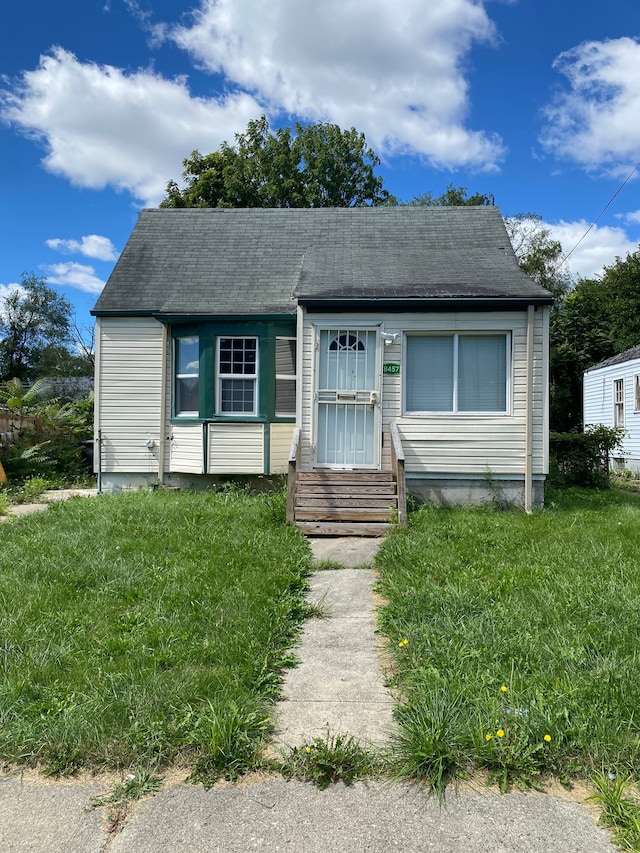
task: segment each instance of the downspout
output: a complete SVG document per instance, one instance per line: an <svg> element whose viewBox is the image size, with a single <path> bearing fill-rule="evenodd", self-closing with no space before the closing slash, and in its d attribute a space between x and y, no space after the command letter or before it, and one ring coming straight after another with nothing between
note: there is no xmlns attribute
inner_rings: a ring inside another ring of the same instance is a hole
<svg viewBox="0 0 640 853"><path fill-rule="evenodd" d="M94 384L94 468L97 468L97 488L98 494L102 494L102 435L100 415L101 385L101 319L96 317L95 350Z"/></svg>
<svg viewBox="0 0 640 853"><path fill-rule="evenodd" d="M533 406L534 384L533 379L534 357L534 313L535 309L533 305L529 305L527 312L526 360L527 364L526 374L527 380L526 390L525 439L525 495L524 508L527 513L531 513L533 508Z"/></svg>
<svg viewBox="0 0 640 853"><path fill-rule="evenodd" d="M167 429L166 411L167 397L168 367L169 352L168 349L168 327L163 322L162 327L162 356L161 379L160 412L160 425L158 455L158 480L160 485L164 485L164 478L166 451L166 443L168 439L166 435Z"/></svg>

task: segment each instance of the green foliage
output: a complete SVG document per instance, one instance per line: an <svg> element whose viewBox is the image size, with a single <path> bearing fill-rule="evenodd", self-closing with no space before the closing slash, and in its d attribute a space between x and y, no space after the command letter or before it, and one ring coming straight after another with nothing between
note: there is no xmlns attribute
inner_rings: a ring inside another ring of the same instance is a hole
<svg viewBox="0 0 640 853"><path fill-rule="evenodd" d="M21 427L15 434L14 442L3 450L2 461L9 484L15 487L34 477L45 478L50 484L67 485L82 480L88 473L81 449L81 442L91 439L93 434L93 398L61 404L54 399L45 399L50 387L47 380L38 380L29 388L17 378L6 382L0 393L0 401L19 418L29 416L29 423Z"/></svg>
<svg viewBox="0 0 640 853"><path fill-rule="evenodd" d="M623 776L596 774L593 781L597 793L588 799L598 804L602 809L602 814L599 821L602 825L613 828L616 843L624 850L640 851L640 799L630 791L634 787L632 778Z"/></svg>
<svg viewBox="0 0 640 853"><path fill-rule="evenodd" d="M437 792L447 779L475 766L485 768L503 789L513 784L537 786L546 773L563 780L577 774L588 777L603 766L636 776L640 759L640 730L636 713L640 698L640 673L638 661L640 586L636 560L640 547L640 504L636 498L615 491L550 492L546 509L532 515L490 508L446 509L424 506L411 515L409 530L399 530L383 542L377 558L380 594L387 603L381 612L381 628L395 652L391 688L404 698L398 714L401 765L405 774L424 780Z"/></svg>
<svg viewBox="0 0 640 853"><path fill-rule="evenodd" d="M342 130L337 125L323 123L304 125L296 123L294 132L289 127L270 132L266 116L249 122L246 132L235 136L235 145L224 142L217 151L204 155L196 150L183 161L184 189L173 180L167 184L167 195L160 206L174 208L197 207L269 208L340 207L386 204L395 201L382 186L382 178L375 175L374 170L379 164L379 159L367 144L364 135L354 130Z"/></svg>
<svg viewBox="0 0 640 853"><path fill-rule="evenodd" d="M121 810L130 802L139 800L144 796L153 795L159 791L163 781L162 777L155 776L147 771L138 770L134 773L130 774L124 782L115 784L113 790L110 794L93 798L91 802L91 808L97 808L105 806L111 806L116 810Z"/></svg>
<svg viewBox="0 0 640 853"><path fill-rule="evenodd" d="M589 427L584 433L550 433L550 461L549 484L561 487L577 486L596 488L607 488L609 484L609 457L621 443L625 433L623 429L600 426Z"/></svg>
<svg viewBox="0 0 640 853"><path fill-rule="evenodd" d="M559 301L569 289L571 282L567 268L563 264L561 243L551 238L549 230L542 227L542 217L532 213L520 213L506 219L505 224L515 253L521 268L537 282L548 290Z"/></svg>
<svg viewBox="0 0 640 853"><path fill-rule="evenodd" d="M20 286L8 294L0 304L0 382L11 379L32 380L38 376L38 365L48 348L64 348L71 342L71 304L46 284L46 279L33 273L23 273Z"/></svg>
<svg viewBox="0 0 640 853"><path fill-rule="evenodd" d="M293 527L273 520L273 497L229 489L222 493L145 492L72 500L52 505L48 511L3 523L0 556L0 622L2 629L0 664L0 760L41 766L53 773L70 772L79 767L96 770L142 767L153 773L174 762L195 768L195 776L208 784L220 776L232 777L260 761L260 748L268 730L270 713L304 613L309 553L304 537Z"/></svg>
<svg viewBox="0 0 640 853"><path fill-rule="evenodd" d="M293 748L290 754L283 763L281 770L286 778L298 778L315 783L319 789L324 790L332 783L343 782L346 786L377 771L379 760L362 748L357 740L350 735L342 734L332 735L328 733L326 738L317 738L309 745Z"/></svg>
<svg viewBox="0 0 640 853"><path fill-rule="evenodd" d="M451 182L444 193L439 196L433 196L432 192L428 191L415 197L408 202L404 203L410 206L430 207L453 206L494 206L495 202L493 194L475 193L469 197L467 187L455 187Z"/></svg>

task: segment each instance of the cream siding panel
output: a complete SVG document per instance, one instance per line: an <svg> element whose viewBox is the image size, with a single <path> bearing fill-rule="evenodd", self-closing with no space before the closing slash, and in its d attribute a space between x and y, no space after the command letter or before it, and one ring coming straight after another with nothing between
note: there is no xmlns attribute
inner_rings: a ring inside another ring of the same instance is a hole
<svg viewBox="0 0 640 853"><path fill-rule="evenodd" d="M158 473L158 444L166 436L161 436L162 325L152 318L98 318L97 331L99 342L99 357L96 369L99 391L96 407L96 428L102 431L102 469L104 473L131 472L151 474ZM147 442L154 442L149 448Z"/></svg>
<svg viewBox="0 0 640 853"><path fill-rule="evenodd" d="M170 472L185 473L200 474L204 473L203 424L193 424L173 425L171 430L170 453Z"/></svg>
<svg viewBox="0 0 640 853"><path fill-rule="evenodd" d="M270 474L286 473L288 466L288 461L294 427L296 425L289 423L272 423L270 426Z"/></svg>
<svg viewBox="0 0 640 853"><path fill-rule="evenodd" d="M211 474L264 474L264 423L210 423L208 427L208 462L207 471Z"/></svg>
<svg viewBox="0 0 640 853"><path fill-rule="evenodd" d="M478 312L376 315L358 314L357 322L375 324L383 320L385 332L440 331L511 331L512 357L511 362L510 413L504 416L432 416L408 417L402 415L404 365L403 360L403 336L383 348L382 361L400 363L401 376L383 376L381 396L383 434L382 469L390 468L390 445L389 428L392 421L397 421L407 458L406 467L408 473L457 474L524 474L525 465L526 367L526 311ZM545 352L548 311L537 309L534 316L534 361L533 474L546 473L547 389L548 362ZM302 383L302 463L304 468L312 465L314 341L313 322L349 324L349 316L305 313L303 338L304 344Z"/></svg>

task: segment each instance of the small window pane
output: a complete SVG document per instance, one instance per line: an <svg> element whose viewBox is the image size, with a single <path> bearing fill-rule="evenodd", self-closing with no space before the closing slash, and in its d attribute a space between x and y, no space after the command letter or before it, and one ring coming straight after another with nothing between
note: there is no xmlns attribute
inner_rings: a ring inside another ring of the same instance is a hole
<svg viewBox="0 0 640 853"><path fill-rule="evenodd" d="M276 338L276 375L284 375L295 376L296 372L296 339Z"/></svg>
<svg viewBox="0 0 640 853"><path fill-rule="evenodd" d="M198 397L199 385L199 381L197 377L195 378L178 378L176 381L176 398L175 409L177 415L193 414L198 416L199 410L199 401Z"/></svg>
<svg viewBox="0 0 640 853"><path fill-rule="evenodd" d="M295 380L282 378L276 378L276 415L282 417L295 417L296 407L296 384Z"/></svg>
<svg viewBox="0 0 640 853"><path fill-rule="evenodd" d="M232 380L221 380L221 394L220 409L222 413L237 413L254 414L254 396L255 380L242 380L232 379Z"/></svg>

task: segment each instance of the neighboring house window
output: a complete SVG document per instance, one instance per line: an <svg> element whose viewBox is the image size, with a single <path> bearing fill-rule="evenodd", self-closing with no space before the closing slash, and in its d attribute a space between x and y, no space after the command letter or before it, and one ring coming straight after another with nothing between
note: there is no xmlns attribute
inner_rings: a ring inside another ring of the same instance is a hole
<svg viewBox="0 0 640 853"><path fill-rule="evenodd" d="M624 427L624 379L616 379L614 382L614 427Z"/></svg>
<svg viewBox="0 0 640 853"><path fill-rule="evenodd" d="M174 344L174 374L175 378L174 393L174 407L176 416L199 416L199 336L175 337Z"/></svg>
<svg viewBox="0 0 640 853"><path fill-rule="evenodd" d="M634 412L640 412L640 374L635 374L634 379Z"/></svg>
<svg viewBox="0 0 640 853"><path fill-rule="evenodd" d="M296 339L289 337L276 337L276 362L275 413L277 417L295 417L296 411Z"/></svg>
<svg viewBox="0 0 640 853"><path fill-rule="evenodd" d="M217 340L216 357L217 393L217 414L253 415L257 414L257 399L258 339L254 337L219 337Z"/></svg>
<svg viewBox="0 0 640 853"><path fill-rule="evenodd" d="M410 413L434 412L439 413L506 413L508 409L509 337L507 333L491 334L467 333L439 334L407 334L406 343L405 393L405 412Z"/></svg>

